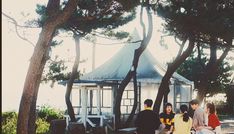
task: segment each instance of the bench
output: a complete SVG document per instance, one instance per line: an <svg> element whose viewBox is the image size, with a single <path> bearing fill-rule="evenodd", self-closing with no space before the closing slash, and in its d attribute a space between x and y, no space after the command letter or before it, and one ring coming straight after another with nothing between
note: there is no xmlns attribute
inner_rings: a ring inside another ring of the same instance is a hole
<svg viewBox="0 0 234 134"><path fill-rule="evenodd" d="M120 129L118 131L119 134L134 134L136 132L136 128L134 127L130 128L126 128Z"/></svg>

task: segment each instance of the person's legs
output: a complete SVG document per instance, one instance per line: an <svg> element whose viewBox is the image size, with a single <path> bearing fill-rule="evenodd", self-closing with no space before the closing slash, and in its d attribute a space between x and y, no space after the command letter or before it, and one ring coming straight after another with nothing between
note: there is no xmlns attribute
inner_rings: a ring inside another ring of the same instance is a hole
<svg viewBox="0 0 234 134"><path fill-rule="evenodd" d="M215 129L215 134L222 134L221 130L221 126L217 126Z"/></svg>
<svg viewBox="0 0 234 134"><path fill-rule="evenodd" d="M167 134L168 130L164 129L158 134Z"/></svg>
<svg viewBox="0 0 234 134"><path fill-rule="evenodd" d="M216 134L214 132L208 129L201 129L200 133L201 131L201 134Z"/></svg>

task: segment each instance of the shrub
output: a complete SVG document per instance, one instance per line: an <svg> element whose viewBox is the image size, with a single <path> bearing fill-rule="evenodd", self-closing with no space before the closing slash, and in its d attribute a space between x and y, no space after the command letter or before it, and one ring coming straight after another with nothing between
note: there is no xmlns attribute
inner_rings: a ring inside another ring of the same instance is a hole
<svg viewBox="0 0 234 134"><path fill-rule="evenodd" d="M62 119L63 117L63 113L60 111L53 108L49 106L43 106L39 109L38 114L38 118L42 118L43 119L49 123L52 121L50 120L58 119Z"/></svg>
<svg viewBox="0 0 234 134"><path fill-rule="evenodd" d="M39 118L38 118L36 122L36 134L47 134L49 132L49 128L50 124L43 119Z"/></svg>
<svg viewBox="0 0 234 134"><path fill-rule="evenodd" d="M39 110L38 112L38 116L36 122L36 134L47 134L49 133L50 121L56 119L62 119L63 117L63 116L62 112L52 108L48 106L42 106ZM16 112L3 112L2 115L1 124L2 122L2 134L16 134L17 121L18 115Z"/></svg>
<svg viewBox="0 0 234 134"><path fill-rule="evenodd" d="M16 134L16 130L17 118L18 117L16 112L3 112L2 115L2 134Z"/></svg>

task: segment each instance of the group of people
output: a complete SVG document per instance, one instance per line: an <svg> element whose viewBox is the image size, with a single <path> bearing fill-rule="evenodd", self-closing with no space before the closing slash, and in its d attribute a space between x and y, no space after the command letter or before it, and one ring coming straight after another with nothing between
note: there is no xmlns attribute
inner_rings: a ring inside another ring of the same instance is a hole
<svg viewBox="0 0 234 134"><path fill-rule="evenodd" d="M172 104L170 103L165 104L162 114L161 112L159 115L154 112L153 112L151 107L153 103L152 99L148 99L144 101L144 110L138 113L135 123L137 129L136 132L138 134L221 134L221 131L220 122L216 114L215 105L212 103L207 103L205 109L201 108L198 100L192 100L189 104L191 109L186 105L184 104L180 106L180 113L175 114L172 109Z"/></svg>

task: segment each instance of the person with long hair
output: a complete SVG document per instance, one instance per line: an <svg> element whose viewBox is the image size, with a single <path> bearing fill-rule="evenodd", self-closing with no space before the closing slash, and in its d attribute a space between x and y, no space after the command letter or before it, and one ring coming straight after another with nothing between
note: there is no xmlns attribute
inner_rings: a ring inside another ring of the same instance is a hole
<svg viewBox="0 0 234 134"><path fill-rule="evenodd" d="M189 117L188 110L188 106L186 105L181 105L180 108L180 113L175 115L174 120L174 125L175 129L173 133L174 134L190 134L190 131L192 127L192 119L193 118Z"/></svg>
<svg viewBox="0 0 234 134"><path fill-rule="evenodd" d="M221 134L221 129L220 122L216 114L216 112L215 105L212 103L207 103L206 106L205 110L208 115L208 126L207 128L215 131L216 134Z"/></svg>
<svg viewBox="0 0 234 134"><path fill-rule="evenodd" d="M161 123L165 125L165 128L159 133L162 134L172 134L174 129L174 118L175 114L172 109L172 104L170 103L166 103L164 107L164 109L162 113L159 114L161 115L159 115Z"/></svg>

